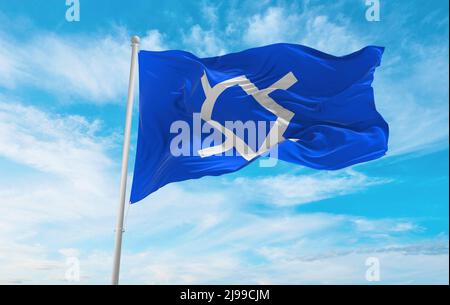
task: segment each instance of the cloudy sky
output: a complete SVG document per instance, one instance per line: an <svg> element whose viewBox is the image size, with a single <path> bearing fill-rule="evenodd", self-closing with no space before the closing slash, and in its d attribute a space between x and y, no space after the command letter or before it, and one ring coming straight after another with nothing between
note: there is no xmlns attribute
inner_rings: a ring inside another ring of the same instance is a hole
<svg viewBox="0 0 450 305"><path fill-rule="evenodd" d="M81 0L80 22L67 22L65 0L0 1L0 283L68 283L67 273L75 258L80 263L80 284L109 283L112 263L113 235L118 197L121 146L130 53L129 37L133 34L141 35L143 50L183 49L201 56L212 56L277 42L301 43L335 55L344 55L367 45L386 46L382 65L376 72L374 85L378 110L387 119L391 129L390 151L385 158L335 172L320 172L279 162L276 168L259 168L257 163L237 173L168 185L127 210L123 250L122 282L158 284L234 283L289 284L312 283L366 283L367 262L378 260L380 268L380 283L449 283L449 138L448 1L381 0L381 21L369 23L364 16L367 8L363 0L305 1L213 1ZM130 162L134 160L137 120L135 107Z"/></svg>

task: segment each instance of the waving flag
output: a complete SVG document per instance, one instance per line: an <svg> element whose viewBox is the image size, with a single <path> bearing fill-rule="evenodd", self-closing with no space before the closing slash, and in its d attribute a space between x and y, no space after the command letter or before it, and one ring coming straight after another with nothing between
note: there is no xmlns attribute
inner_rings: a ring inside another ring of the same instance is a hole
<svg viewBox="0 0 450 305"><path fill-rule="evenodd" d="M140 104L138 141L131 196L131 203L137 202L168 183L228 173L238 170L264 155L316 169L334 170L375 159L384 155L387 150L388 126L375 107L373 90L371 86L375 69L380 65L383 48L370 46L347 56L335 57L301 45L276 44L217 57L199 58L184 51L170 51L158 52L140 51L139 56Z"/></svg>

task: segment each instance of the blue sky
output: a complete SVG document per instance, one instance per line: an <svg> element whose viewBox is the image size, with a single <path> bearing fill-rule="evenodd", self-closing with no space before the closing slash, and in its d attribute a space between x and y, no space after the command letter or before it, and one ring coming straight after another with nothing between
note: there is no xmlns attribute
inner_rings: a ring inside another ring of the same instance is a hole
<svg viewBox="0 0 450 305"><path fill-rule="evenodd" d="M201 56L211 56L277 42L301 43L336 55L344 55L370 44L386 46L382 65L376 72L374 85L378 110L386 118L391 128L390 151L385 158L336 172L321 172L280 162L275 168L260 168L256 164L234 174L169 185L127 211L122 276L123 283L183 284L188 283L366 283L366 259L373 256L380 261L381 283L448 283L449 172L448 93L448 2L443 0L429 2L380 0L381 19L378 23L365 20L366 4L363 0L317 1L131 1L81 0L81 21L70 23L65 20L65 0L0 1L0 199L0 283L66 283L67 259L74 256L80 261L81 283L109 283L112 262L113 232L117 202L121 145L130 54L129 38L133 33L141 36L142 48L150 50L183 49ZM131 156L135 152L137 108L135 106Z"/></svg>

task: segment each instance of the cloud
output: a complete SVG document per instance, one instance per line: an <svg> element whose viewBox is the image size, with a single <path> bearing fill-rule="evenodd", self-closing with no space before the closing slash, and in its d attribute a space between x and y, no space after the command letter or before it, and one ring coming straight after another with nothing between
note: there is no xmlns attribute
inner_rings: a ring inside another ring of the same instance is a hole
<svg viewBox="0 0 450 305"><path fill-rule="evenodd" d="M114 173L116 169L111 160L108 152L115 137L97 135L98 129L101 123L97 121L87 121L84 117L52 114L31 106L25 106L15 101L3 101L3 95L0 102L0 161L3 173L9 173L1 176L0 196L4 201L0 206L0 275L0 281L8 283L44 279L51 281L59 274L59 279L63 278L65 268L63 253L57 249L66 249L73 245L87 240L108 238L112 231L116 198L113 185L117 185ZM3 165L14 164L16 171L3 170Z"/></svg>
<svg viewBox="0 0 450 305"><path fill-rule="evenodd" d="M15 87L18 80L19 76L25 74L23 64L15 51L14 51L16 46L14 46L6 39L2 39L0 34L0 44L3 46L0 49L0 85L7 88L11 88Z"/></svg>
<svg viewBox="0 0 450 305"><path fill-rule="evenodd" d="M144 251L136 253L125 253L123 258L122 283L129 284L137 283L156 284L202 284L206 283L221 284L374 284L366 280L367 268L366 263L367 259L373 257L379 260L381 276L379 284L448 284L448 249L443 248L438 253L424 254L415 251L423 247L419 244L414 252L399 248L386 251L382 249L369 249L364 252L332 253L328 256L312 258L295 256L298 249L286 249L282 247L270 248L257 248L246 256L258 256L259 264L250 264L244 253L240 253L232 249L213 254L197 252L193 255L189 251L182 257L176 252L177 248L170 252L158 251ZM97 253L94 257L86 256L80 261L89 275L85 282L94 283L99 274L103 274L108 270L110 262L108 253ZM312 243L301 243L305 247L312 246ZM427 252L425 247L420 251Z"/></svg>
<svg viewBox="0 0 450 305"><path fill-rule="evenodd" d="M355 218L351 221L354 225L355 230L361 233L370 233L372 237L379 237L383 238L389 234L392 234L408 232L422 232L424 229L410 221L403 221L397 218L395 221L389 220L369 220L362 218Z"/></svg>
<svg viewBox="0 0 450 305"><path fill-rule="evenodd" d="M157 30L153 29L154 30L149 30L143 38L141 38L140 49L145 50L157 51L161 51L167 49L167 46L165 42L165 38L163 34Z"/></svg>
<svg viewBox="0 0 450 305"><path fill-rule="evenodd" d="M424 47L414 46L413 64L406 66L404 61L387 62L386 69L381 68L379 74L377 73L374 85L378 109L383 114L390 125L390 150L388 154L393 156L403 154L432 152L449 146L448 145L449 126L448 105L448 49L438 44ZM404 74L399 76L399 71Z"/></svg>
<svg viewBox="0 0 450 305"><path fill-rule="evenodd" d="M50 259L47 255L45 247L38 245L29 245L21 243L12 243L2 237L1 240L2 242L0 246L0 259L2 263L0 265L0 284L6 284L10 285L25 284L29 283L31 279L48 279L53 277L58 273L54 273L64 268L64 262ZM60 279L64 279L62 275Z"/></svg>
<svg viewBox="0 0 450 305"><path fill-rule="evenodd" d="M84 103L116 103L125 96L127 87L130 59L130 48L129 35L123 30L118 29L116 35L96 36L65 36L48 33L39 33L32 35L30 39L24 42L19 42L0 32L0 45L5 46L0 53L0 85L9 88L14 88L20 85L25 85L39 88L51 92L64 100L70 101L74 99ZM150 30L142 39L142 46L149 50L161 50L165 48L162 35L156 30Z"/></svg>
<svg viewBox="0 0 450 305"><path fill-rule="evenodd" d="M264 45L279 42L285 42L294 39L298 34L296 29L291 26L296 25L296 28L301 20L301 16L297 14L288 14L284 8L280 7L270 7L262 14L253 15L248 22L248 28L245 30L244 39L248 44Z"/></svg>
<svg viewBox="0 0 450 305"><path fill-rule="evenodd" d="M388 155L394 156L403 154L432 152L444 148L448 147L448 134L449 136L448 123L449 119L448 114L448 109L445 105L431 106L423 106L415 103L414 98L409 95L407 91L397 91L397 95L404 97L401 104L392 104L384 106L380 106L380 109L390 108L388 111L381 110L385 115L387 120L390 124L390 131L391 135L390 148ZM395 96L387 96L383 103L391 101L398 100ZM386 86L387 92L390 86Z"/></svg>
<svg viewBox="0 0 450 305"><path fill-rule="evenodd" d="M429 255L415 254L409 255L402 252L401 250L381 253L376 250L372 250L365 253L359 253L355 252L342 255L333 255L312 260L308 259L298 259L286 260L281 257L273 259L272 268L266 273L271 275L266 277L267 279L266 283L277 284L286 282L300 284L374 284L366 280L366 274L368 267L366 263L369 258L376 258L380 263L380 284L444 284L448 283L448 272L444 270L448 264L448 254L444 253L436 255ZM428 267L424 268L410 267L420 265ZM289 270L297 270L289 274Z"/></svg>
<svg viewBox="0 0 450 305"><path fill-rule="evenodd" d="M284 206L297 205L345 195L363 190L373 185L390 182L390 179L385 179L368 177L362 174L352 170L335 172L322 172L310 175L282 175L257 179L253 178L238 178L233 182L245 192L239 196L248 195L253 198L279 206Z"/></svg>
<svg viewBox="0 0 450 305"><path fill-rule="evenodd" d="M98 214L101 209L109 210L111 203L116 201L111 186L117 184L113 174L119 170L109 155L115 146L115 135L98 136L99 121L88 121L83 117L79 116L51 114L31 106L24 106L17 102L0 102L0 157L3 162L12 162L19 166L19 174L11 173L9 179L2 178L1 196L6 200L1 206L4 232L17 228L15 224L19 222L24 230L27 226L33 232L32 226L45 223L62 224L67 220L78 220L85 217L93 219L107 215L113 215L112 211Z"/></svg>
<svg viewBox="0 0 450 305"><path fill-rule="evenodd" d="M183 43L194 53L198 56L202 57L209 56L215 56L222 55L227 53L224 42L220 39L218 35L212 30L207 30L203 29L200 25L196 24L197 25L192 26L188 32L183 34Z"/></svg>
<svg viewBox="0 0 450 305"><path fill-rule="evenodd" d="M302 11L294 7L274 6L266 9L263 13L259 13L251 16L244 31L244 35L243 39L246 44L254 46L264 45L281 42L297 43L302 44L336 55L344 55L355 51L364 46L363 39L350 29L349 25L341 20L339 21L331 21L327 15L323 15L320 9L308 8Z"/></svg>
<svg viewBox="0 0 450 305"><path fill-rule="evenodd" d="M253 191L233 182L227 183L216 177L216 188L211 188L214 182L205 182L171 184L129 209L126 238L128 245L138 245L139 250L125 250L123 264L123 283L174 284L224 283L285 284L314 283L365 283L366 259L371 256L380 259L382 266L382 283L445 283L449 275L444 267L448 264L448 242L445 236L439 239L420 242L413 238L421 233L421 227L410 220L392 219L372 219L347 215L335 215L323 213L293 214L274 209L269 213L259 212L246 208L250 202L259 202L259 198L251 199L248 195ZM88 255L81 261L91 267ZM263 201L267 204L272 203L269 197ZM252 179L259 186L259 179ZM94 274L96 269L87 268ZM426 264L417 264L421 259ZM89 278L98 278L93 274Z"/></svg>
<svg viewBox="0 0 450 305"><path fill-rule="evenodd" d="M310 46L319 50L335 55L345 55L357 51L365 46L364 39L357 34L349 30L350 26L343 22L339 23L333 22L325 15L320 15L316 16L308 16L304 30L304 34L299 41L299 43Z"/></svg>
<svg viewBox="0 0 450 305"><path fill-rule="evenodd" d="M55 174L63 178L69 179L75 185L81 188L91 189L92 185L86 178L92 179L102 186L104 182L101 175L101 171L111 166L112 162L105 154L105 149L113 144L107 139L103 139L95 136L100 126L100 121L88 122L84 117L73 115L59 116L46 113L31 106L24 106L15 102L0 102L0 156L50 174Z"/></svg>
<svg viewBox="0 0 450 305"><path fill-rule="evenodd" d="M228 199L232 191L219 192L202 189L193 190L190 186L170 185L152 198L130 208L128 221L122 273L123 283L172 284L197 284L201 283L220 284L228 283L243 284L360 283L367 283L365 278L367 257L376 257L381 261L382 283L445 283L448 279L448 237L412 242L404 242L419 233L418 226L410 221L394 219L371 219L346 215L334 215L322 213L300 214L266 213L254 213L244 208L246 203ZM89 253L81 256L81 263L90 280L85 282L94 282L110 269L110 253L100 252L91 257ZM212 215L220 215L207 228L203 225L208 222ZM138 245L134 251L132 245Z"/></svg>
<svg viewBox="0 0 450 305"><path fill-rule="evenodd" d="M201 6L201 10L203 15L207 22L211 25L215 25L218 21L219 18L218 13L218 7L210 4L205 1L204 1Z"/></svg>

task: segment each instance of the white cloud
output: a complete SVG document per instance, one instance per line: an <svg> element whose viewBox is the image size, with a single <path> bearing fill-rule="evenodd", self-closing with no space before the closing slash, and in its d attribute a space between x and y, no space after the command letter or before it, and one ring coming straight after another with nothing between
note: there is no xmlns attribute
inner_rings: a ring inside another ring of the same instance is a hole
<svg viewBox="0 0 450 305"><path fill-rule="evenodd" d="M68 219L95 218L100 209L105 209L109 210L109 206L116 201L111 185L117 184L112 175L118 168L109 157L110 151L114 146L115 136L98 136L97 132L100 124L98 121L89 122L83 117L67 115L63 116L44 112L37 108L9 102L0 102L0 158L23 166L18 175L11 173L9 181L3 178L0 193L5 202L1 205L4 229L11 223L11 229L16 228L15 223L21 223L24 227L54 222L59 223ZM107 215L112 215L112 211L107 213L102 212L100 217ZM22 178L27 176L30 181Z"/></svg>
<svg viewBox="0 0 450 305"><path fill-rule="evenodd" d="M0 236L1 243L0 248L0 284L26 284L30 282L30 279L47 279L54 277L56 273L53 271L63 268L65 262L50 259L48 258L46 248L36 244L28 245L24 243L14 243L7 240L2 236Z"/></svg>
<svg viewBox="0 0 450 305"><path fill-rule="evenodd" d="M283 7L270 7L262 14L257 14L251 17L248 23L248 28L245 30L244 39L248 44L262 45L279 42L286 42L296 38L294 37L299 34L296 29L300 22L301 18L298 14L289 14Z"/></svg>
<svg viewBox="0 0 450 305"><path fill-rule="evenodd" d="M202 13L204 17L210 25L215 25L217 22L219 18L218 15L218 7L210 4L205 1L202 5L201 8Z"/></svg>
<svg viewBox="0 0 450 305"><path fill-rule="evenodd" d="M149 30L143 38L141 38L140 49L144 50L159 51L165 50L167 47L164 41L165 39L163 35L157 30L152 29L154 30Z"/></svg>
<svg viewBox="0 0 450 305"><path fill-rule="evenodd" d="M102 103L109 102L116 103L126 95L130 61L130 46L129 35L122 30L118 30L116 35L79 37L73 36L63 36L46 33L36 34L27 41L20 43L0 32L0 44L4 46L0 52L0 85L12 88L22 85L29 85L46 90L58 95L61 99L71 101L74 97L85 103ZM161 34L155 30L150 30L142 39L142 46L149 50L161 50L165 48Z"/></svg>
<svg viewBox="0 0 450 305"><path fill-rule="evenodd" d="M107 140L94 136L99 126L99 121L89 122L79 116L53 116L30 106L24 106L15 102L0 102L0 156L7 158L45 172L56 174L71 181L77 187L88 189L92 189L92 185L86 178L94 179L100 187L104 185L103 177L100 172L111 165L111 160L105 156L105 147L112 145Z"/></svg>
<svg viewBox="0 0 450 305"><path fill-rule="evenodd" d="M316 16L308 16L308 17L304 31L305 34L300 38L299 43L303 44L334 55L345 55L357 51L366 45L358 35L350 31L348 24L339 24L332 22L326 15L320 15Z"/></svg>
<svg viewBox="0 0 450 305"><path fill-rule="evenodd" d="M448 133L449 135L448 124L449 120L448 113L448 109L445 105L433 106L422 106L416 103L413 98L406 90L398 91L394 96L385 96L384 102L380 102L380 111L385 114L386 119L390 124L390 149L387 155L398 155L416 152L427 152L448 147ZM399 101L396 96L403 97L402 102L387 105L388 102ZM381 94L379 100L384 99ZM383 112L387 107L389 110ZM386 103L383 107L381 103ZM385 89L389 90L388 85Z"/></svg>
<svg viewBox="0 0 450 305"><path fill-rule="evenodd" d="M206 283L221 284L372 284L365 279L367 268L366 261L370 256L379 259L381 268L381 280L378 284L448 284L448 248L443 247L437 252L429 254L426 247L418 245L415 250L410 252L408 248L384 249L369 249L360 252L334 253L321 257L304 257L298 256L299 249L279 247L269 248L256 248L252 255L259 256L260 264L250 264L245 257L245 253L240 253L234 249L218 251L214 255L200 251L193 254L182 249L186 255L180 256L176 246L171 252L157 251L145 251L137 253L125 253L123 258L122 283L129 284L137 283L156 284L202 284ZM94 283L110 266L109 253L97 253L91 257L87 256L82 259L82 264L90 274L85 282ZM314 243L301 243L302 247L312 247Z"/></svg>
<svg viewBox="0 0 450 305"><path fill-rule="evenodd" d="M110 138L97 136L99 121L88 122L84 117L52 115L32 106L24 106L18 103L0 101L0 161L2 165L12 163L19 167L18 173L3 171L1 177L0 197L4 200L0 206L0 282L10 283L36 280L51 281L63 278L65 269L64 255L67 251L58 252L58 249L68 249L67 245L75 244L94 238L107 238L112 230L114 221L115 191L116 179L111 178L115 168L107 154L112 144Z"/></svg>
<svg viewBox="0 0 450 305"><path fill-rule="evenodd" d="M220 38L218 34L212 30L207 30L203 29L200 25L196 24L190 28L189 32L183 34L183 41L186 46L194 53L198 56L202 57L209 56L216 56L225 54L227 52L224 43Z"/></svg>
<svg viewBox="0 0 450 305"><path fill-rule="evenodd" d="M409 284L413 283L418 284L444 284L448 283L448 273L445 269L448 265L448 254L443 253L436 255L406 254L399 250L398 252L380 253L374 250L363 253L350 253L343 255L334 255L315 260L305 259L307 260L299 259L287 260L282 257L277 259L273 260L272 268L267 273L267 283L277 284L281 283L310 284L373 284L373 282L368 282L365 277L368 267L364 264L369 257L375 257L380 261L381 273L380 284ZM420 268L419 265L426 266L428 268Z"/></svg>
<svg viewBox="0 0 450 305"><path fill-rule="evenodd" d="M241 197L247 194L252 198L267 202L280 206L284 206L297 205L345 195L363 190L373 185L385 183L389 182L389 179L385 179L368 177L362 174L352 170L332 172L322 172L310 175L282 175L257 179L251 178L237 178L235 182L240 188L245 190L245 194L240 194Z"/></svg>
<svg viewBox="0 0 450 305"><path fill-rule="evenodd" d="M448 279L448 242L445 238L415 243L402 243L401 239L416 233L418 228L411 222L392 219L373 220L354 216L322 214L286 215L278 213L268 214L253 214L245 211L237 201L216 202L217 198L207 201L208 195L221 196L221 200L229 199L230 192L190 190L188 186L170 185L152 198L131 208L127 227L126 244L137 244L148 241L141 251L124 250L122 277L123 283L169 284L232 283L239 284L360 283L365 283L366 261L367 257L377 257L381 261L382 283L445 283ZM95 261L87 253L80 261L94 283L110 266L109 253L95 253ZM221 213L221 219L205 230L201 228L205 219L216 213Z"/></svg>
<svg viewBox="0 0 450 305"><path fill-rule="evenodd" d="M298 13L298 9L280 6L270 7L261 14L256 14L249 18L248 24L244 32L244 42L252 46L257 46L280 42L298 43L306 45L334 55L344 55L355 51L364 46L361 38L349 29L348 25L343 22L339 23L331 21L328 16L320 14L314 9L307 9L302 13Z"/></svg>
<svg viewBox="0 0 450 305"><path fill-rule="evenodd" d="M398 219L394 221L390 220L369 220L362 218L356 218L352 221L355 226L355 230L359 232L369 232L375 236L384 236L389 233L397 233L414 231L419 232L423 230L421 227L409 221L402 221Z"/></svg>
<svg viewBox="0 0 450 305"><path fill-rule="evenodd" d="M381 67L380 72L376 74L376 80L374 84L376 98L378 109L385 117L390 126L390 146L389 155L398 155L416 152L422 153L444 148L448 146L449 125L448 102L448 50L438 45L423 47L416 46L413 56L414 64L408 67L402 67L400 62L388 63L385 70ZM407 75L398 76L399 70ZM392 66L403 68L394 69Z"/></svg>
<svg viewBox="0 0 450 305"><path fill-rule="evenodd" d="M20 59L15 50L16 46L12 45L7 39L2 39L0 34L0 45L3 45L0 49L0 85L7 88L11 88L15 87L17 82L20 75L27 74L24 70L23 64Z"/></svg>

